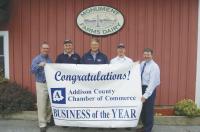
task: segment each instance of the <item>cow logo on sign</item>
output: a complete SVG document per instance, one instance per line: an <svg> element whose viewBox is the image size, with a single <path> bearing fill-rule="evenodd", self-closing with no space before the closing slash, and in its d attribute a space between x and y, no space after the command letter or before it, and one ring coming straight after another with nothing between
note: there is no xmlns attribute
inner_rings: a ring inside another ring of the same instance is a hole
<svg viewBox="0 0 200 132"><path fill-rule="evenodd" d="M80 13L77 18L77 24L81 30L89 34L100 36L112 34L120 30L124 24L124 18L121 12L111 7L105 6L94 6L92 7L87 8L81 12Z"/></svg>

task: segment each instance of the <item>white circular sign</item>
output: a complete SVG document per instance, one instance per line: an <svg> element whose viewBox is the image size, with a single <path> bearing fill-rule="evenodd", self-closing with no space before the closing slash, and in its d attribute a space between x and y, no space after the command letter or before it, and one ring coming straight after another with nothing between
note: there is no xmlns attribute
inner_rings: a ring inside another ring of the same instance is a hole
<svg viewBox="0 0 200 132"><path fill-rule="evenodd" d="M89 34L100 36L112 34L120 30L124 24L124 18L121 12L111 7L105 6L94 6L85 9L81 12L79 14L77 18L77 24L81 30Z"/></svg>

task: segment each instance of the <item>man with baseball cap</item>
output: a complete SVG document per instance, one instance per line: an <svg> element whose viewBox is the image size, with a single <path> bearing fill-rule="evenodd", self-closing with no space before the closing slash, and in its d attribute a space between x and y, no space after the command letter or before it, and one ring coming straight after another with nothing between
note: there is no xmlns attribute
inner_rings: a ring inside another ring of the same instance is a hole
<svg viewBox="0 0 200 132"><path fill-rule="evenodd" d="M117 56L115 58L111 59L110 64L124 64L133 63L133 60L130 58L126 57L125 52L126 54L125 45L123 43L119 43L117 46ZM130 128L127 128L125 129L130 130Z"/></svg>
<svg viewBox="0 0 200 132"><path fill-rule="evenodd" d="M127 63L131 63L134 61L132 59L125 56L126 50L125 49L125 45L123 43L119 43L117 46L117 56L115 58L111 59L110 63L113 64L118 64Z"/></svg>
<svg viewBox="0 0 200 132"><path fill-rule="evenodd" d="M76 53L75 53L73 48L73 44L71 40L65 40L64 43L64 52L57 56L56 61L56 63L63 63L76 64L80 64L80 56Z"/></svg>

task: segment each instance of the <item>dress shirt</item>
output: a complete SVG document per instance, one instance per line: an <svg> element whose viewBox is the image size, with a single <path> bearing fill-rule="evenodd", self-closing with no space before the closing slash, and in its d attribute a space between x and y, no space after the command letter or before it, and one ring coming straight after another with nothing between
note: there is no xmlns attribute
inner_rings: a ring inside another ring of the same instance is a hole
<svg viewBox="0 0 200 132"><path fill-rule="evenodd" d="M142 70L143 69L143 71L142 78L141 76L142 85L147 85L147 87L145 93L144 92L143 97L147 99L147 98L151 96L153 92L160 83L160 71L159 66L153 61L155 60L151 60L149 61L145 61L147 62L143 61L141 64L141 72ZM144 67L144 65L146 62L146 65L144 69L142 68Z"/></svg>
<svg viewBox="0 0 200 132"><path fill-rule="evenodd" d="M40 54L34 58L32 62L32 66L31 69L32 73L34 73L36 78L36 82L45 83L46 83L46 80L44 71L44 67L38 65L42 62L48 63L52 63L51 59L49 57L42 54Z"/></svg>

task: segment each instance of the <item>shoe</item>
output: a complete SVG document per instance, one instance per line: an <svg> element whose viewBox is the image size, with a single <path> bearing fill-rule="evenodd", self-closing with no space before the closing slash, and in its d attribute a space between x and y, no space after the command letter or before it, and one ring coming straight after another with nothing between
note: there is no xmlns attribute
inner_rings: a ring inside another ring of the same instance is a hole
<svg viewBox="0 0 200 132"><path fill-rule="evenodd" d="M130 128L125 128L125 130L130 131L132 129Z"/></svg>
<svg viewBox="0 0 200 132"><path fill-rule="evenodd" d="M62 126L62 128L70 128L67 126Z"/></svg>
<svg viewBox="0 0 200 132"><path fill-rule="evenodd" d="M49 123L47 123L47 126L55 126L54 120L52 115Z"/></svg>
<svg viewBox="0 0 200 132"><path fill-rule="evenodd" d="M40 130L40 132L46 132L46 127L41 127Z"/></svg>
<svg viewBox="0 0 200 132"><path fill-rule="evenodd" d="M144 127L140 128L138 128L137 127L136 132L144 132Z"/></svg>

